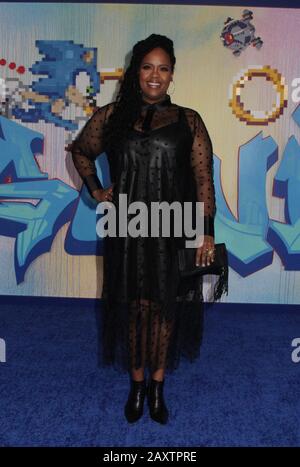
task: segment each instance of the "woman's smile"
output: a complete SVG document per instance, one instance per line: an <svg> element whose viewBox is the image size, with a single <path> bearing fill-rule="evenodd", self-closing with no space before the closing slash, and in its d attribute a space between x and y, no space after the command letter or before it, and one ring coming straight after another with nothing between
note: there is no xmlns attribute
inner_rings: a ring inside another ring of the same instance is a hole
<svg viewBox="0 0 300 467"><path fill-rule="evenodd" d="M148 86L152 88L156 88L160 87L160 83L156 83L150 82L149 81Z"/></svg>

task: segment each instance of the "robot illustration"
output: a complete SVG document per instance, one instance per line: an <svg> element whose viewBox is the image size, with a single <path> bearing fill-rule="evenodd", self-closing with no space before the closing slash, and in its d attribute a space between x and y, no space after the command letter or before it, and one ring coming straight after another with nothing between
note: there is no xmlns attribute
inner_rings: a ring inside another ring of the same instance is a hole
<svg viewBox="0 0 300 467"><path fill-rule="evenodd" d="M255 37L255 27L249 22L253 19L253 15L252 11L247 10L243 10L242 19L240 20L235 20L229 17L227 19L224 23L225 25L220 36L224 46L232 50L234 56L239 56L244 49L251 44L259 50L262 46L263 42L260 37Z"/></svg>

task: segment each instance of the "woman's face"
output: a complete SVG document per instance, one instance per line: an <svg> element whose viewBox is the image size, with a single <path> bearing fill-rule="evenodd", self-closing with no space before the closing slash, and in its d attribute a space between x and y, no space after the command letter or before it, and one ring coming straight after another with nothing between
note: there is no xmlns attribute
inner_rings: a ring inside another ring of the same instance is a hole
<svg viewBox="0 0 300 467"><path fill-rule="evenodd" d="M144 56L139 69L139 82L143 98L147 102L154 103L163 99L167 92L170 82L173 77L172 67L169 55L162 49L158 47L154 49L146 55Z"/></svg>

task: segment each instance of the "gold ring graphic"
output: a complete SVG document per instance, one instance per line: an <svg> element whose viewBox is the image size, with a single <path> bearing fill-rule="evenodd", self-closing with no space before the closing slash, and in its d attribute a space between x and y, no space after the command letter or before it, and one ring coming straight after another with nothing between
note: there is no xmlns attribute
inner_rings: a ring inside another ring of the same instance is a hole
<svg viewBox="0 0 300 467"><path fill-rule="evenodd" d="M273 122L283 114L284 109L287 105L288 88L282 75L276 70L267 65L263 66L257 66L244 71L230 88L230 97L229 104L232 109L232 111L240 121L244 121L249 125L268 125L268 123ZM252 77L265 77L267 81L271 81L276 92L276 101L272 106L271 110L250 110L244 108L244 104L241 100L241 91L245 86L246 83L252 79Z"/></svg>

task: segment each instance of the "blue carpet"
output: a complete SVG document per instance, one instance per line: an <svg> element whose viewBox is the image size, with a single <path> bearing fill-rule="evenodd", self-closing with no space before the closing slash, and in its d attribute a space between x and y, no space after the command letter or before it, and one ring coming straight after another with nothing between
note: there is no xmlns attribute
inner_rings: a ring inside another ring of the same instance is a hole
<svg viewBox="0 0 300 467"><path fill-rule="evenodd" d="M119 374L112 367L101 371L98 366L97 315L91 305L84 301L62 302L20 300L14 303L0 303L0 337L6 340L6 363L0 363L0 419L0 446L132 446L158 447L233 446L300 446L299 409L300 364L291 361L291 339L300 336L300 307L230 304L217 304L205 311L205 331L201 356L194 364L183 360L177 371L166 378L165 395L170 412L169 424L163 426L151 421L146 405L144 418L130 426L122 414L128 391L128 378L126 374Z"/></svg>

